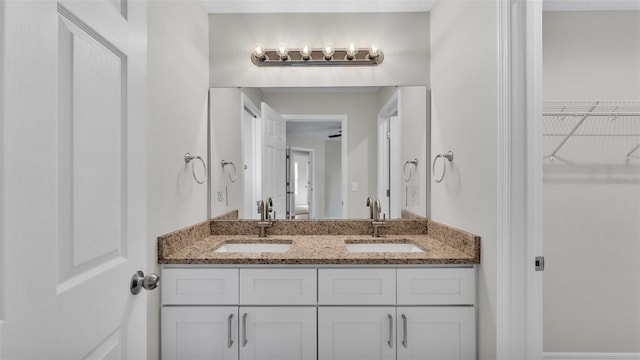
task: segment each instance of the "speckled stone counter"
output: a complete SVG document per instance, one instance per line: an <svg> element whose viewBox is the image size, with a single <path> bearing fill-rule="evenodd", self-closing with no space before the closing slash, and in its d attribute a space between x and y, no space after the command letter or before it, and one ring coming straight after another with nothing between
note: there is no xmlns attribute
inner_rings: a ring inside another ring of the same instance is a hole
<svg viewBox="0 0 640 360"><path fill-rule="evenodd" d="M214 235L197 241L191 245L165 255L159 259L159 263L164 264L474 264L479 262L474 257L426 235L394 235L377 238L369 238L365 236L341 235L282 235L259 238L255 236L231 235ZM379 242L411 243L421 248L425 252L409 253L365 253L349 252L344 244L351 242L362 242L366 243ZM290 243L291 247L287 252L257 253L250 253L214 252L218 247L226 243L249 243L247 242L274 243Z"/></svg>
<svg viewBox="0 0 640 360"><path fill-rule="evenodd" d="M258 237L258 226L256 220L235 220L227 215L221 218L204 222L158 237L158 264L165 264L336 264L368 264L372 265L431 264L480 264L480 237L424 218L413 218L387 221L381 231L382 237L376 238L372 236L371 220L275 220L267 231L268 237L262 238ZM425 251L412 253L384 252L348 252L345 243L368 243L381 242L390 243L410 243ZM226 243L256 243L266 243L272 242L292 244L287 252L242 253L238 252L214 252L217 248Z"/></svg>

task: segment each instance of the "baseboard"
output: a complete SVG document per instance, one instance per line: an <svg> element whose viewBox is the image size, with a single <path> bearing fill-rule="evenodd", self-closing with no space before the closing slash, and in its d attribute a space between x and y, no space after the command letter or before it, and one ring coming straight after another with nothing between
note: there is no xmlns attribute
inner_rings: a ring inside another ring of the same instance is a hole
<svg viewBox="0 0 640 360"><path fill-rule="evenodd" d="M543 355L543 359L548 360L640 360L640 353L580 353L558 352L545 352Z"/></svg>

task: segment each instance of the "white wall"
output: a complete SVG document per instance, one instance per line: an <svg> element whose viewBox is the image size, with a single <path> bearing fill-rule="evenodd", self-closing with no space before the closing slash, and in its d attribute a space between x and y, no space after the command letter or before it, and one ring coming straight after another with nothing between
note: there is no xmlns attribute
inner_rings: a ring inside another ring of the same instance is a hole
<svg viewBox="0 0 640 360"><path fill-rule="evenodd" d="M349 188L347 192L348 206L348 218L367 218L369 213L365 204L367 196L375 196L376 190L377 125L377 118L378 106L376 93L309 93L305 92L287 93L264 93L263 100L280 113L285 114L310 115L347 115L348 139L348 168L347 181ZM351 182L358 182L359 186L358 191L351 191Z"/></svg>
<svg viewBox="0 0 640 360"><path fill-rule="evenodd" d="M497 2L480 0L476 1L437 1L430 14L431 30L431 156L451 150L456 154L443 182L438 184L431 180L431 218L482 236L482 258L478 273L478 346L480 359L496 359L496 302L497 286L496 282L497 194L497 80Z"/></svg>
<svg viewBox="0 0 640 360"><path fill-rule="evenodd" d="M199 1L183 1L179 2L151 1L148 7L148 189L148 218L147 222L148 244L148 267L144 272L158 272L156 251L157 245L157 236L195 223L206 219L207 193L206 185L198 185L192 178L191 169L186 166L182 156L187 152L207 157L207 96L209 69L208 17ZM149 359L159 358L159 290L148 292L148 338L139 341L147 341Z"/></svg>
<svg viewBox="0 0 640 360"><path fill-rule="evenodd" d="M210 14L211 51L211 87L253 86L262 87L291 86L295 87L332 86L428 85L429 37L429 14L421 13L298 14ZM381 65L374 67L257 67L251 63L250 56L256 44L261 43L265 46L273 48L281 41L294 48L307 41L313 47L321 47L324 42L330 42L336 47L343 47L352 40L363 47L374 42L382 48L385 58Z"/></svg>
<svg viewBox="0 0 640 360"><path fill-rule="evenodd" d="M611 158L623 166L609 166L606 173L599 169L591 167L591 172L560 181L549 175L549 167L545 164L544 201L544 248L547 265L544 282L544 352L640 352L640 240L640 178L639 161L632 158L630 163L624 164L624 153L618 154L613 153ZM640 12L595 12L545 12L543 20L544 100L640 100ZM584 143L568 142L565 149L570 152L570 160L585 164L592 160L586 155L591 147L598 145L599 151L611 152L619 150L613 143L620 140L610 137L598 137ZM614 182L594 180L635 164L636 168ZM640 126L625 129L630 132L640 133Z"/></svg>
<svg viewBox="0 0 640 360"><path fill-rule="evenodd" d="M342 218L342 213L341 198L339 195L341 192L341 143L327 140L325 144L325 213L324 211L325 218Z"/></svg>
<svg viewBox="0 0 640 360"><path fill-rule="evenodd" d="M640 62L640 11L594 11L566 12L543 12L543 82L544 100L590 100L594 99L611 100L638 100L640 92L640 74L638 70Z"/></svg>
<svg viewBox="0 0 640 360"><path fill-rule="evenodd" d="M244 179L241 137L241 118L242 114L241 95L241 90L237 88L211 88L210 93L210 113L211 131L210 140L211 152L210 156L211 162L211 175L210 184L212 191L211 216L214 217L229 211L242 208ZM237 177L235 183L231 182L221 165L222 160L235 163ZM223 201L218 201L218 191L223 193ZM259 107L261 103L254 103Z"/></svg>
<svg viewBox="0 0 640 360"><path fill-rule="evenodd" d="M403 172L408 177L410 173L409 165L405 171L404 165L406 161L411 161L418 158L418 166L413 168L413 172L409 181L401 180L403 193L402 191L401 197L405 200L400 208L405 208L415 213L420 214L427 215L427 185L429 181L428 175L431 171L427 155L427 150L429 146L428 128L429 122L427 118L427 91L425 87L401 87L400 90L398 115L401 123L401 150L400 152L401 168L397 169L398 173ZM416 206L406 202L406 192L408 187L418 190L418 195L419 201Z"/></svg>

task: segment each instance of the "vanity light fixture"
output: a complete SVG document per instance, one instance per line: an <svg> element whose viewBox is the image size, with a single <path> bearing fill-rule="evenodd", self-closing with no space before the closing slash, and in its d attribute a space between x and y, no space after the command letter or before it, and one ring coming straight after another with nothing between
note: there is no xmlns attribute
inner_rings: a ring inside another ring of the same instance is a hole
<svg viewBox="0 0 640 360"><path fill-rule="evenodd" d="M281 43L274 48L267 49L261 45L257 45L251 55L251 60L254 65L259 66L376 66L382 63L384 59L384 55L378 46L373 44L366 48L360 48L354 43L350 43L344 48L334 48L332 44L326 44L319 48L313 48L307 43L302 44L299 48L288 49L285 43Z"/></svg>

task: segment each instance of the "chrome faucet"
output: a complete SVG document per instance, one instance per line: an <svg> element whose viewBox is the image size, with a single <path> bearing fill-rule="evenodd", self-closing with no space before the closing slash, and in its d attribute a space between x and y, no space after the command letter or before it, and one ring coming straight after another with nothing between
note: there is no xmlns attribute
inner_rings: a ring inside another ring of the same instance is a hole
<svg viewBox="0 0 640 360"><path fill-rule="evenodd" d="M270 197L265 201L260 200L258 203L258 209L261 215L260 220L258 223L258 226L260 229L259 237L266 237L266 228L271 227L273 222L267 221L271 219L269 214L272 210L271 206L272 208L273 202Z"/></svg>
<svg viewBox="0 0 640 360"><path fill-rule="evenodd" d="M381 208L381 204L379 200L376 200L373 205L372 209L373 211L373 215L372 219L375 221L380 221Z"/></svg>
<svg viewBox="0 0 640 360"><path fill-rule="evenodd" d="M271 214L270 214L272 211L273 202L271 197L268 197L264 204L263 214L267 220L271 219Z"/></svg>
<svg viewBox="0 0 640 360"><path fill-rule="evenodd" d="M379 200L376 200L373 204L371 208L373 213L372 216L373 237L380 237L380 228L384 227L386 225L384 221L384 217L381 218L380 213L381 215L381 204Z"/></svg>
<svg viewBox="0 0 640 360"><path fill-rule="evenodd" d="M270 197L265 201L260 200L258 203L258 211L261 215L260 221L264 221L272 219L270 214L272 211L273 202L271 197Z"/></svg>
<svg viewBox="0 0 640 360"><path fill-rule="evenodd" d="M264 203L264 201L260 200L257 205L258 207L258 213L260 213L260 221L263 222L265 221Z"/></svg>
<svg viewBox="0 0 640 360"><path fill-rule="evenodd" d="M374 206L372 198L369 195L366 200L366 206L369 207L370 215L369 219L373 220L374 216L374 211L373 206Z"/></svg>

